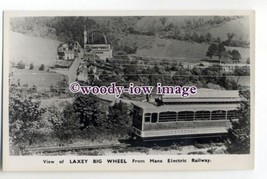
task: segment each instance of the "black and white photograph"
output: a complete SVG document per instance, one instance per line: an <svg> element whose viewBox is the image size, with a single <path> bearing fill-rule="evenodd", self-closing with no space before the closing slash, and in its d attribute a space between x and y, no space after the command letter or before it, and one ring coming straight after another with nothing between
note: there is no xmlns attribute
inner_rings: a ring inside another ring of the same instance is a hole
<svg viewBox="0 0 267 179"><path fill-rule="evenodd" d="M253 156L254 150L253 110L254 106L254 17L252 11L240 12L228 13L172 14L165 13L131 14L85 15L77 15L73 13L49 14L28 13L18 15L6 12L4 55L5 72L4 77L8 84L4 93L9 101L5 101L6 116L4 124L7 155L13 157L28 157L75 156L66 162L70 164L77 163L122 163L132 164L179 163L212 163L210 156L222 157L241 156ZM75 160L75 157L87 156L96 158ZM143 157L158 156L159 158L141 159ZM43 159L41 163L57 162ZM133 157L128 159L122 157Z"/></svg>

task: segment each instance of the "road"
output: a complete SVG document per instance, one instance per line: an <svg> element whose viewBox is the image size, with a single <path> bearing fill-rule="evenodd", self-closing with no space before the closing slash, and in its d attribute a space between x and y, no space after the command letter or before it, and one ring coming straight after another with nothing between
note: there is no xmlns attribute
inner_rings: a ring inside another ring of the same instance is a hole
<svg viewBox="0 0 267 179"><path fill-rule="evenodd" d="M112 106L115 102L123 101L122 102L129 104L132 104L133 102L137 102L136 101L128 99L117 98L113 95L97 95L97 97L105 101L107 101L111 103Z"/></svg>

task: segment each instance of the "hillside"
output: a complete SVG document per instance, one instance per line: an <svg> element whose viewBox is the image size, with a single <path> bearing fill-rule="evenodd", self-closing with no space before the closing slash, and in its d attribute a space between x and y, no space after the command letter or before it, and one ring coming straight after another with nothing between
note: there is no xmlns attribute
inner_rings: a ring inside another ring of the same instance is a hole
<svg viewBox="0 0 267 179"><path fill-rule="evenodd" d="M232 33L236 34L233 39L234 40L239 40L240 38L246 41L249 41L250 37L249 36L249 19L247 18L238 18L240 19L235 19L226 23L221 24L219 25L211 26L207 26L200 29L197 29L198 33L202 34L211 33L212 36L217 38L218 37L222 39L220 40L226 40L227 38L226 34L228 33Z"/></svg>
<svg viewBox="0 0 267 179"><path fill-rule="evenodd" d="M57 56L57 46L58 46L60 42L59 41L47 39L39 37L34 37L11 31L10 32L10 42L9 46L10 52L10 61L13 62L18 63L16 62L22 61L28 65L32 62L35 66L38 65L44 64L45 65L53 65Z"/></svg>
<svg viewBox="0 0 267 179"><path fill-rule="evenodd" d="M185 61L197 61L202 58L206 56L206 52L208 48L208 45L191 42L181 41L182 40L164 39L150 37L151 44L154 44L149 48L138 48L137 54L146 56L159 57L176 58L181 59ZM139 39L143 37L138 37L140 38L136 38L137 42L137 44L141 44L140 43ZM147 43L149 43L148 40Z"/></svg>
<svg viewBox="0 0 267 179"><path fill-rule="evenodd" d="M249 43L249 21L247 17L225 16L193 16L165 17L155 16L145 17L140 16L136 17L48 17L16 18L11 20L11 28L14 31L39 37L45 37L49 39L59 39L60 41L77 40L82 46L83 42L83 36L84 24L89 32L96 29L105 33L108 41L112 46L114 52L124 51L125 44L128 47L138 46L136 54L147 56L186 59L186 61L194 61L205 57L209 44L218 38L222 41L227 40L227 33L234 33L233 40L240 42L238 47L226 47L226 49L238 49L245 61L249 56L249 49L240 47L247 47L246 43ZM24 58L28 62L38 61L40 54L47 64L51 64L50 60L55 57L56 47L59 42L47 39L39 43L37 38L25 37L26 39L17 33L13 33L13 39L15 44L12 48L20 53L12 53L12 60L17 61ZM34 51L29 52L25 50L16 41L24 44L29 43ZM34 53L30 55L37 58L27 58L27 53ZM170 37L166 35L174 30L174 34ZM47 51L47 47L54 50ZM199 37L193 37L195 33ZM200 42L200 36L203 36ZM210 33L210 37L206 36Z"/></svg>
<svg viewBox="0 0 267 179"><path fill-rule="evenodd" d="M208 49L209 45L208 44L184 41L171 39L164 39L152 36L133 35L129 35L129 36L123 38L125 39L123 40L136 42L138 49L136 53L139 55L144 56L156 57L175 58L179 59L179 61L183 61L192 62L198 61L203 58L206 57L206 53ZM246 61L246 59L250 57L250 53L249 49L245 48L235 47L226 47L227 50L231 50L236 49L240 52L241 55L243 60Z"/></svg>
<svg viewBox="0 0 267 179"><path fill-rule="evenodd" d="M192 33L196 32L200 35L210 33L215 38L219 37L223 40L226 40L226 33L232 33L236 34L234 39L238 41L241 37L245 41L249 41L249 20L247 17L227 16L180 16L176 17L170 16L149 16L145 17L141 16L130 16L128 17L39 17L13 18L11 21L11 29L17 32L29 34L36 36L46 37L54 39L59 39L65 36L65 38L72 38L75 40L81 40L83 30L85 25L89 31L95 29L103 31L109 38L108 41L113 42L112 35L117 35L115 36L126 34L129 28L133 28L138 32L147 32L158 33L162 31L168 31L172 28L176 28L183 31Z"/></svg>

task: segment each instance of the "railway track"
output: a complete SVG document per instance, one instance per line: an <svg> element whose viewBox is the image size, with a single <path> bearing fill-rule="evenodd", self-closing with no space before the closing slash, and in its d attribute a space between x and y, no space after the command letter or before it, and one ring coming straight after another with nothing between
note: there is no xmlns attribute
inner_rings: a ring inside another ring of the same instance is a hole
<svg viewBox="0 0 267 179"><path fill-rule="evenodd" d="M69 146L63 146L59 147L59 146L52 147L48 147L28 148L26 151L27 154L49 153L59 152L78 151L94 150L101 149L118 149L135 147L139 148L140 147L151 148L154 146L163 147L163 148L167 146L168 147L174 144L175 143L180 145L178 146L182 146L195 145L196 143L203 144L207 144L219 142L220 143L227 140L221 137L216 137L211 140L211 138L205 139L173 139L167 140L147 141L143 142L139 141L134 141L130 139L119 140L120 143L113 144L109 144L89 145Z"/></svg>
<svg viewBox="0 0 267 179"><path fill-rule="evenodd" d="M27 151L29 153L44 153L61 152L71 151L88 150L102 149L111 148L125 148L131 146L131 144L125 143L121 143L119 144L107 144L97 145L91 146L93 145L74 146L70 146L54 147L44 147L32 148L28 148Z"/></svg>

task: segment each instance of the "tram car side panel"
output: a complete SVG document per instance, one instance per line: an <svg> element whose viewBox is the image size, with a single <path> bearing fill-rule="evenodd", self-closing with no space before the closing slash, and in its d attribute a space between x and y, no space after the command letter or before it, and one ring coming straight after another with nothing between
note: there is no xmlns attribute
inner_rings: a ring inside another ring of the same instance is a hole
<svg viewBox="0 0 267 179"><path fill-rule="evenodd" d="M142 139L156 138L160 138L165 137L166 139L175 137L192 138L193 136L198 137L202 137L224 135L228 134L228 130L231 126L231 120L237 120L236 111L239 104L218 104L212 105L208 104L194 105L167 105L158 107L151 105L147 105L139 103L134 105L134 109L133 130L134 135Z"/></svg>

